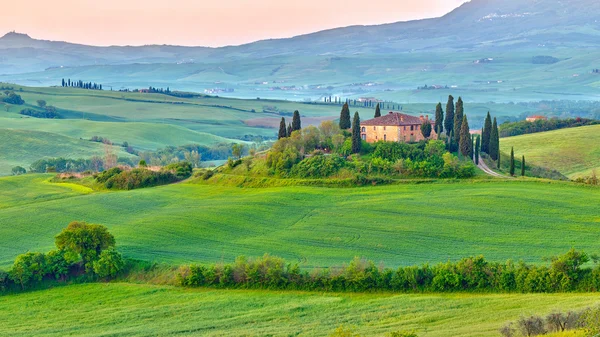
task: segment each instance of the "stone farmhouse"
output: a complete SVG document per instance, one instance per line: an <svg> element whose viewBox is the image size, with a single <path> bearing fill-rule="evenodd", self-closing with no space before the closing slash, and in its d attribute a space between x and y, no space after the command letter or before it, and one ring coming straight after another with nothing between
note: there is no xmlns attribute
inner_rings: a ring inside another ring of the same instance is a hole
<svg viewBox="0 0 600 337"><path fill-rule="evenodd" d="M421 125L428 121L432 126L431 136L427 139L437 138L434 128L435 123L433 120L429 120L428 116L423 116L417 117L395 112L389 112L389 114L379 117L361 122L361 137L369 143L374 143L379 141L402 142L408 143L426 140L421 131Z"/></svg>

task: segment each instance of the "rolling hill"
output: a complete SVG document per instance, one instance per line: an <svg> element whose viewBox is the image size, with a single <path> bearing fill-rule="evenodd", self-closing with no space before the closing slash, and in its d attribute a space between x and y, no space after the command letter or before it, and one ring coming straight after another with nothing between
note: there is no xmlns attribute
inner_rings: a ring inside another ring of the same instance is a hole
<svg viewBox="0 0 600 337"><path fill-rule="evenodd" d="M501 150L506 153L510 153L510 150L513 146L515 150L515 156L518 158L525 155L527 162L540 166L557 170L572 179L584 176L590 176L594 169L600 174L600 125L572 128L540 133L537 133L501 139Z"/></svg>

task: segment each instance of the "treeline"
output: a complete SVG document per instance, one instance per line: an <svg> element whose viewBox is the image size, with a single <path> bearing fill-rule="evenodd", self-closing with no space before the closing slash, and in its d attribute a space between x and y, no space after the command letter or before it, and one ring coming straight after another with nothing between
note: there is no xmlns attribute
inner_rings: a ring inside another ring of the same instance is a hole
<svg viewBox="0 0 600 337"><path fill-rule="evenodd" d="M533 122L523 121L509 123L505 123L499 126L500 137L508 137L549 131L567 128L569 128L600 124L600 120L581 118L560 119L556 118L545 120L538 120Z"/></svg>
<svg viewBox="0 0 600 337"><path fill-rule="evenodd" d="M71 87L84 89L93 90L103 90L103 88L102 84L100 84L93 82L84 82L81 80L75 80L71 81L71 79L62 79L62 87Z"/></svg>
<svg viewBox="0 0 600 337"><path fill-rule="evenodd" d="M12 91L5 91L3 96L2 98L2 102L9 104L16 105L21 105L25 104L25 102L20 95L19 95Z"/></svg>
<svg viewBox="0 0 600 337"><path fill-rule="evenodd" d="M195 167L200 167L201 161L224 160L228 159L232 154L232 144L221 143L209 146L194 144L190 144L176 147L174 146L170 146L154 151L150 151L140 152L137 154L142 160L146 161L149 165L158 166L167 165L174 162L187 161L191 163Z"/></svg>
<svg viewBox="0 0 600 337"><path fill-rule="evenodd" d="M387 291L413 293L418 292L470 292L525 293L551 293L579 291L584 292L597 292L600 288L600 265L590 269L582 267L591 259L587 254L571 250L567 254L553 257L549 266L539 266L518 262L495 263L487 261L482 257L465 258L458 262L450 262L433 265L402 267L395 269L378 267L374 262L356 258L346 266L317 269L310 271L302 270L298 264L289 263L280 258L268 255L254 259L239 257L231 264L193 265L181 269L178 278L181 285L191 287L203 286L225 288L323 291L345 292Z"/></svg>
<svg viewBox="0 0 600 337"><path fill-rule="evenodd" d="M152 187L174 183L189 178L193 170L191 164L186 162L175 163L166 166L157 171L147 169L145 161L140 161L140 167L129 170L126 170L119 167L115 167L97 174L94 177L98 183L103 184L107 189L130 190L141 188Z"/></svg>
<svg viewBox="0 0 600 337"><path fill-rule="evenodd" d="M123 270L125 263L120 253L115 250L116 242L113 235L104 226L77 222L72 222L55 237L56 249L46 253L30 252L17 256L12 267L6 272L0 270L0 291L15 290L19 289L23 290L34 287L45 281L65 281L69 278L83 278L92 280L98 278L108 279L114 277Z"/></svg>
<svg viewBox="0 0 600 337"><path fill-rule="evenodd" d="M69 172L80 173L88 171L93 172L99 172L105 170L105 159L101 157L95 156L88 159L78 159L58 158L40 159L30 165L30 173L44 173L53 172L64 173ZM118 165L135 166L136 163L131 158L118 158L116 164Z"/></svg>
<svg viewBox="0 0 600 337"><path fill-rule="evenodd" d="M587 336L597 336L600 332L600 307L590 308L579 311L571 311L565 312L555 311L544 317L538 315L524 316L520 317L516 322L509 322L499 329L500 334L504 337L529 336L539 336L554 333L562 333L567 331L578 330L584 331Z"/></svg>

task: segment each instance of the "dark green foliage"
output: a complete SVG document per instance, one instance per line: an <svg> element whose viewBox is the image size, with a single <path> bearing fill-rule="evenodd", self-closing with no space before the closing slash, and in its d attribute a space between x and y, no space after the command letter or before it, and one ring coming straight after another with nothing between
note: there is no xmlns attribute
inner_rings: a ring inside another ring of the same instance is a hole
<svg viewBox="0 0 600 337"><path fill-rule="evenodd" d="M140 160L138 164L139 167L146 167L148 166L146 161L144 160Z"/></svg>
<svg viewBox="0 0 600 337"><path fill-rule="evenodd" d="M358 112L355 112L354 119L353 117L352 132L352 152L353 154L360 153L361 151L361 147L362 143L360 129L360 118Z"/></svg>
<svg viewBox="0 0 600 337"><path fill-rule="evenodd" d="M464 109L464 105L461 97L459 97L456 103L456 106L454 118L454 135L459 135L461 135L461 131L463 123ZM457 139L460 143L460 136L458 136Z"/></svg>
<svg viewBox="0 0 600 337"><path fill-rule="evenodd" d="M183 180L188 178L191 176L193 169L191 163L187 162L180 162L176 163L170 164L161 169L164 171L170 172L174 174L178 180Z"/></svg>
<svg viewBox="0 0 600 337"><path fill-rule="evenodd" d="M37 173L44 173L49 172L51 167L52 172L82 172L89 171L98 172L104 170L104 159L97 157L93 157L90 159L72 159L60 158L42 159L35 162L30 166L30 172ZM134 166L135 164L130 158L119 158L117 163L127 165Z"/></svg>
<svg viewBox="0 0 600 337"><path fill-rule="evenodd" d="M301 122L300 115L298 110L297 110L293 112L292 128L292 132L295 131L297 131L301 129Z"/></svg>
<svg viewBox="0 0 600 337"><path fill-rule="evenodd" d="M184 161L189 154L193 153L197 153L202 159L207 161L212 160L225 160L232 155L232 143L221 143L216 145L208 146L193 144L186 145L177 147L171 146L152 152L140 152L139 156L148 163L156 166L163 165L167 165L175 161Z"/></svg>
<svg viewBox="0 0 600 337"><path fill-rule="evenodd" d="M17 284L21 286L21 289L25 289L30 283L40 282L46 273L46 260L44 254L30 252L17 256L17 257L12 267L8 272L10 279L14 281Z"/></svg>
<svg viewBox="0 0 600 337"><path fill-rule="evenodd" d="M278 139L284 138L288 136L287 132L286 121L285 123L285 118L281 117L283 118L281 119L278 133Z"/></svg>
<svg viewBox="0 0 600 337"><path fill-rule="evenodd" d="M20 166L16 166L11 169L12 176L13 175L22 175L27 173L25 168L24 168Z"/></svg>
<svg viewBox="0 0 600 337"><path fill-rule="evenodd" d="M53 250L46 254L46 262L47 268L46 272L50 275L57 279L64 279L68 273L73 261L69 261L66 256L64 251L60 250Z"/></svg>
<svg viewBox="0 0 600 337"><path fill-rule="evenodd" d="M499 133L500 137L507 137L550 131L554 130L600 124L599 120L579 118L561 119L554 118L547 120L539 120L532 122L522 121L511 123L505 123L499 126Z"/></svg>
<svg viewBox="0 0 600 337"><path fill-rule="evenodd" d="M481 138L479 135L476 137L475 148L475 161L476 165L479 165L480 156L481 142Z"/></svg>
<svg viewBox="0 0 600 337"><path fill-rule="evenodd" d="M93 268L93 262L97 260L103 250L107 249L115 246L115 240L113 235L108 232L107 228L101 225L89 224L83 222L73 221L55 237L56 248L65 252L71 258L77 257L81 259L82 264L89 273Z"/></svg>
<svg viewBox="0 0 600 337"><path fill-rule="evenodd" d="M421 126L421 132L423 136L427 139L431 136L432 130L432 126L430 122L429 121L425 121Z"/></svg>
<svg viewBox="0 0 600 337"><path fill-rule="evenodd" d="M350 111L348 105L348 103L345 103L341 111L339 123L340 129L345 130L350 129L352 125L351 126Z"/></svg>
<svg viewBox="0 0 600 337"><path fill-rule="evenodd" d="M472 158L472 149L473 145L469 127L468 120L466 115L462 115L462 120L460 132L459 147L462 155L467 158Z"/></svg>
<svg viewBox="0 0 600 337"><path fill-rule="evenodd" d="M293 131L292 124L290 124L292 123L288 124L287 131L287 136L289 137L291 136Z"/></svg>
<svg viewBox="0 0 600 337"><path fill-rule="evenodd" d="M451 134L454 129L454 115L455 111L454 100L453 96L450 95L446 106L446 116L444 122L444 127L446 131L447 134Z"/></svg>
<svg viewBox="0 0 600 337"><path fill-rule="evenodd" d="M115 277L119 272L123 270L125 264L121 254L112 247L110 247L101 252L97 260L93 262L93 270L100 278Z"/></svg>
<svg viewBox="0 0 600 337"><path fill-rule="evenodd" d="M526 165L525 156L522 156L521 169L521 176L525 176Z"/></svg>
<svg viewBox="0 0 600 337"><path fill-rule="evenodd" d="M123 172L122 168L116 167L115 167L108 170L101 172L96 175L95 176L96 181L99 183L105 183L111 178Z"/></svg>
<svg viewBox="0 0 600 337"><path fill-rule="evenodd" d="M515 163L514 152L514 148L515 147L511 148L510 159L510 167L509 171L511 176L515 176Z"/></svg>
<svg viewBox="0 0 600 337"><path fill-rule="evenodd" d="M1 100L5 103L16 105L23 105L25 102L20 95L13 93L15 92L12 92L8 93L7 97L5 97Z"/></svg>
<svg viewBox="0 0 600 337"><path fill-rule="evenodd" d="M489 148L492 129L492 121L490 113L488 112L485 120L481 138L481 152L484 153L488 154L489 152Z"/></svg>
<svg viewBox="0 0 600 337"><path fill-rule="evenodd" d="M444 112L442 108L442 104L438 103L436 107L435 120L435 129L437 134L440 135L444 130Z"/></svg>
<svg viewBox="0 0 600 337"><path fill-rule="evenodd" d="M381 117L381 112L380 105L381 104L377 103L375 111L375 113L374 117L376 118Z"/></svg>
<svg viewBox="0 0 600 337"><path fill-rule="evenodd" d="M124 171L109 178L105 183L106 188L110 189L125 190L131 190L141 188L151 187L169 184L182 180L174 172L162 170L158 172L153 171L143 168L137 168L129 171Z"/></svg>
<svg viewBox="0 0 600 337"><path fill-rule="evenodd" d="M36 118L57 119L62 117L56 112L56 108L52 107L53 106L49 106L44 109L44 110L40 111L40 110L29 109L29 108L21 110L19 114L29 116Z"/></svg>
<svg viewBox="0 0 600 337"><path fill-rule="evenodd" d="M291 176L301 178L325 178L333 175L339 172L340 169L346 166L346 159L336 155L327 156L320 154L318 154L303 160L293 167L291 171Z"/></svg>
<svg viewBox="0 0 600 337"><path fill-rule="evenodd" d="M499 138L497 120L498 119L494 118L492 129L490 135L490 140L488 150L489 148L489 156L495 161L499 159L500 152L499 143Z"/></svg>

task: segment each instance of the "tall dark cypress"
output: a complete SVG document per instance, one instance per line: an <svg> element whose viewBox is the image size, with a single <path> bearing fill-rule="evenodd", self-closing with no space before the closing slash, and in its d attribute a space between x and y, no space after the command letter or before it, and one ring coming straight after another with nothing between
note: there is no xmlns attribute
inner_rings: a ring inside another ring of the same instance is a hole
<svg viewBox="0 0 600 337"><path fill-rule="evenodd" d="M376 118L381 117L381 114L380 105L381 104L377 103L375 111L375 113L374 117Z"/></svg>
<svg viewBox="0 0 600 337"><path fill-rule="evenodd" d="M463 114L460 133L459 144L459 148L462 155L468 158L472 158L472 139L468 123L467 116Z"/></svg>
<svg viewBox="0 0 600 337"><path fill-rule="evenodd" d="M499 148L499 136L498 131L497 120L498 119L494 118L493 124L490 136L489 149L489 153L488 153L493 160L499 160L500 149Z"/></svg>
<svg viewBox="0 0 600 337"><path fill-rule="evenodd" d="M291 122L289 125L288 123L287 132L287 137L290 137L291 136L293 131Z"/></svg>
<svg viewBox="0 0 600 337"><path fill-rule="evenodd" d="M446 131L446 134L449 135L454 129L454 99L452 95L450 95L448 99L448 102L446 108L446 115L444 123L444 127Z"/></svg>
<svg viewBox="0 0 600 337"><path fill-rule="evenodd" d="M444 120L444 112L442 108L442 104L438 103L436 107L435 120L435 130L438 135L438 136L443 132L444 128L443 124Z"/></svg>
<svg viewBox="0 0 600 337"><path fill-rule="evenodd" d="M521 176L525 177L525 170L526 164L524 154L522 157L521 172Z"/></svg>
<svg viewBox="0 0 600 337"><path fill-rule="evenodd" d="M301 122L300 115L298 110L297 110L295 111L294 111L292 123L292 131L297 131L301 129Z"/></svg>
<svg viewBox="0 0 600 337"><path fill-rule="evenodd" d="M490 137L491 136L492 122L490 112L488 112L484 123L484 127L482 131L481 142L481 152L485 153L489 153Z"/></svg>
<svg viewBox="0 0 600 337"><path fill-rule="evenodd" d="M355 112L352 128L352 153L360 153L362 143L360 131L360 118L358 112Z"/></svg>
<svg viewBox="0 0 600 337"><path fill-rule="evenodd" d="M349 104L344 104L344 105L341 111L339 125L341 130L346 130L351 128L350 111L348 105Z"/></svg>
<svg viewBox="0 0 600 337"><path fill-rule="evenodd" d="M456 135L460 134L462 126L463 121L464 109L463 102L461 97L459 97L456 103L456 105L454 117L454 132Z"/></svg>
<svg viewBox="0 0 600 337"><path fill-rule="evenodd" d="M514 151L514 147L511 148L510 159L510 174L511 176L515 176L515 164Z"/></svg>
<svg viewBox="0 0 600 337"><path fill-rule="evenodd" d="M475 161L476 165L479 165L480 153L481 141L481 137L478 135L477 135L475 143Z"/></svg>
<svg viewBox="0 0 600 337"><path fill-rule="evenodd" d="M278 135L278 139L281 139L287 137L287 132L285 118L282 117L280 123Z"/></svg>

